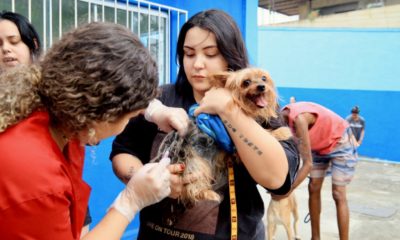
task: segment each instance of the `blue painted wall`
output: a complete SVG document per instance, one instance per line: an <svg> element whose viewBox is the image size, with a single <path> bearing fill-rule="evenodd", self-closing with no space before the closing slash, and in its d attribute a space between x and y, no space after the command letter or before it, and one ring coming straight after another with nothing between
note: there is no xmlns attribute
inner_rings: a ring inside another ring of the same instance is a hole
<svg viewBox="0 0 400 240"><path fill-rule="evenodd" d="M328 107L343 117L348 115L352 106L356 105L360 106L361 114L366 120L366 133L363 144L359 149L360 155L393 161L400 162L400 149L397 145L400 141L400 130L398 126L400 119L399 107L400 97L400 29L331 29L271 28L261 27L258 31L258 60L259 66L269 70L281 96L281 104L287 104L290 96L295 96L298 101L313 101Z"/></svg>
<svg viewBox="0 0 400 240"><path fill-rule="evenodd" d="M108 159L113 138L102 141L100 145L96 147L87 147L86 152L84 174L84 178L92 188L89 204L90 209L93 220L91 227L97 224L104 215L107 209L119 192L123 189L123 185L115 176L112 171L111 161ZM249 57L252 64L255 64L257 59L257 0L237 0L233 1L227 0L213 0L191 1L169 0L154 0L153 2L162 4L174 7L188 11L188 18L200 11L212 8L223 10L232 16L239 26L242 33L245 38L249 53ZM172 19L172 29L171 36L175 36L171 40L171 64L171 80L175 81L176 72L175 57L176 48L175 50L177 32L175 19ZM139 215L134 220L129 226L122 239L127 239L131 240L136 238L138 229ZM184 17L181 14L181 19Z"/></svg>

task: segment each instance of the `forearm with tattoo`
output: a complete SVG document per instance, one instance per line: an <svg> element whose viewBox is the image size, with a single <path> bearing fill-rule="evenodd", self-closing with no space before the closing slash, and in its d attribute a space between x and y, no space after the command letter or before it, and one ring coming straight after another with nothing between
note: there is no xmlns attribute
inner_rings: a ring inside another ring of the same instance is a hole
<svg viewBox="0 0 400 240"><path fill-rule="evenodd" d="M224 125L234 134L237 134L239 138L240 139L248 146L259 155L261 156L263 153L259 148L258 146L257 146L252 142L243 134L239 132L238 131L235 127L226 120L223 120Z"/></svg>

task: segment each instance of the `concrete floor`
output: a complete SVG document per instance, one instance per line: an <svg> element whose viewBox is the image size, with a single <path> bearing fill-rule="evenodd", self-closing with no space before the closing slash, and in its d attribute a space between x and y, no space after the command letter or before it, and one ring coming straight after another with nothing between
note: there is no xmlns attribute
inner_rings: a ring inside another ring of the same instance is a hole
<svg viewBox="0 0 400 240"><path fill-rule="evenodd" d="M367 159L361 159L358 163L354 179L347 188L350 213L350 239L376 240L396 239L400 239L400 164L384 163L371 161ZM329 176L325 180L322 192L321 234L321 240L334 240L339 239L337 227L335 205L331 195L331 180ZM300 218L299 221L299 234L302 239L311 239L311 230L310 223L304 223L304 219L308 212L308 200L307 179L295 191L298 204ZM277 233L276 240L287 239L284 227L280 226L277 229ZM260 190L264 199L267 208L270 198L271 197L262 190Z"/></svg>

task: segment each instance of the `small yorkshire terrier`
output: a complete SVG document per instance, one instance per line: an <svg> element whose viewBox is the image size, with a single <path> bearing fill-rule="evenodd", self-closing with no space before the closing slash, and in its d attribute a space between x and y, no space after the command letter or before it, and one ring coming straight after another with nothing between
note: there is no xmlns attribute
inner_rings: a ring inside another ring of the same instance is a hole
<svg viewBox="0 0 400 240"><path fill-rule="evenodd" d="M211 85L215 87L223 87L228 89L232 92L233 100L233 104L239 105L246 115L254 118L260 124L268 122L272 118L276 118L278 105L277 100L278 97L275 88L274 83L268 72L258 68L246 68L235 72L224 72L213 74L211 77ZM290 129L287 127L281 127L271 131L267 130L278 140L284 140L289 139L292 135Z"/></svg>
<svg viewBox="0 0 400 240"><path fill-rule="evenodd" d="M169 151L169 156L171 159L171 163L184 163L186 167L182 175L182 178L191 174L196 176L197 180L186 185L182 194L179 200L184 206L190 208L199 200L209 200L220 201L221 197L215 190L225 183L227 183L227 170L226 163L229 158L235 159L236 157L227 153L219 148L213 138L204 133L196 126L194 122L191 122L186 135L181 137L175 132L171 132L163 139L158 151L157 156L151 161L159 161L164 152ZM261 124L267 122L272 118L277 116L277 96L273 82L268 73L260 69L252 68L248 68L234 72L224 72L211 75L210 78L211 85L217 87L224 87L228 89L232 92L233 100L232 104L236 104L242 108L245 113L255 119ZM279 140L286 140L292 136L288 127L281 127L275 130L270 131L273 136Z"/></svg>

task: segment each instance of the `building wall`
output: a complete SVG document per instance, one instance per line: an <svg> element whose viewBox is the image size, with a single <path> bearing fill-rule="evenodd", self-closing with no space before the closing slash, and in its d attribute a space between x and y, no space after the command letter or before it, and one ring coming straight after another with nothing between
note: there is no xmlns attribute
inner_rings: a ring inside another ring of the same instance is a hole
<svg viewBox="0 0 400 240"><path fill-rule="evenodd" d="M339 28L295 28L259 27L258 62L260 66L270 71L272 76L276 83L281 97L281 104L287 104L290 96L295 96L298 101L313 101L326 106L344 117L348 115L352 106L356 105L360 106L361 114L366 120L366 134L363 144L359 149L360 155L400 162L400 148L396 147L400 140L400 131L397 125L400 120L400 114L397 110L400 102L400 67L400 29L377 29L365 28L361 29Z"/></svg>
<svg viewBox="0 0 400 240"><path fill-rule="evenodd" d="M366 9L338 14L327 15L325 16L320 16L316 13L307 14L307 18L300 21L276 24L275 26L284 27L341 27L366 28L364 27L373 28L400 28L400 5L398 1L397 5L392 5L383 7Z"/></svg>
<svg viewBox="0 0 400 240"><path fill-rule="evenodd" d="M248 50L251 63L256 64L257 58L257 12L258 0L240 0L234 1L224 0L212 1L214 0L194 1L164 0L154 0L154 2L183 9L188 11L188 18L189 18L198 12L209 9L220 9L232 16L238 25L245 39ZM175 54L176 50L174 44L171 45L171 59L175 59ZM176 73L176 65L171 65L171 74ZM176 38L173 38L171 42L176 42ZM170 80L174 81L173 76Z"/></svg>

